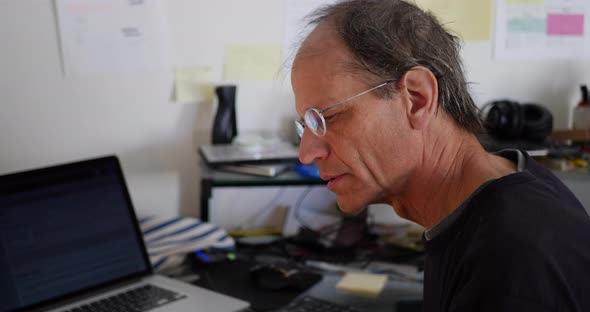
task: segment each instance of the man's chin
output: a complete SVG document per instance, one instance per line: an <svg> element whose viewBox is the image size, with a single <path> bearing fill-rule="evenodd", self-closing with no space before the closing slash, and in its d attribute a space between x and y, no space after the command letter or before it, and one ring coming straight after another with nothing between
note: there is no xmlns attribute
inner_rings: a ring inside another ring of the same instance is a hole
<svg viewBox="0 0 590 312"><path fill-rule="evenodd" d="M343 198L337 197L337 208L344 214L352 216L357 215L364 211L367 207L367 205L362 204L358 203L354 203L351 201Z"/></svg>

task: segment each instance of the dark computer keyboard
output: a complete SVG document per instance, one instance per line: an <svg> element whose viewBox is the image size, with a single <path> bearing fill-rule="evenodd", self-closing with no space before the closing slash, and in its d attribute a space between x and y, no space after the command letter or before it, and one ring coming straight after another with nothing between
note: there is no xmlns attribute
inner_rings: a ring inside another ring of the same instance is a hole
<svg viewBox="0 0 590 312"><path fill-rule="evenodd" d="M63 312L115 312L122 311L136 312L147 311L178 300L185 298L185 295L151 285L145 285L93 302L70 309Z"/></svg>
<svg viewBox="0 0 590 312"><path fill-rule="evenodd" d="M360 312L357 309L334 303L330 302L307 296L296 299L285 307L276 311L277 312Z"/></svg>

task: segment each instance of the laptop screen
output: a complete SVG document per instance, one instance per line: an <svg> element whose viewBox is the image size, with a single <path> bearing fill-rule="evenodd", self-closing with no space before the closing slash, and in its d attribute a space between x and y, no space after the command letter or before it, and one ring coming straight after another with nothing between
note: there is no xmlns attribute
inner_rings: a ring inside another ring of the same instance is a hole
<svg viewBox="0 0 590 312"><path fill-rule="evenodd" d="M138 231L134 215L118 161L114 156L95 160L8 175L0 178L0 290L0 311L17 310L126 277L150 271L149 266Z"/></svg>

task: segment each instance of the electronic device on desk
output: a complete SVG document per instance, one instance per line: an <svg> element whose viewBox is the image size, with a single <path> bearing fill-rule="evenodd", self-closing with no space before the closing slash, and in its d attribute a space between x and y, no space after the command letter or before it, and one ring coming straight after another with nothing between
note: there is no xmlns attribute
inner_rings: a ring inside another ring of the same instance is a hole
<svg viewBox="0 0 590 312"><path fill-rule="evenodd" d="M0 176L0 210L3 218L0 224L0 264L0 311L42 310L47 311L185 311L237 311L249 307L249 303L159 275L154 274L118 159L114 156L101 158Z"/></svg>
<svg viewBox="0 0 590 312"><path fill-rule="evenodd" d="M249 302L253 311L274 311L285 306L301 295L301 294L321 280L322 276L293 263L262 263L243 255L238 254L235 260L204 263L198 258L193 264L193 272L201 276L194 284Z"/></svg>
<svg viewBox="0 0 590 312"><path fill-rule="evenodd" d="M521 104L515 101L507 100L498 100L486 104L482 109L482 117L487 133L479 136L480 141L486 150L491 151L496 151L504 149L519 149L527 151L532 156L546 156L548 152L550 143L549 138L553 129L553 117L551 112L546 108L537 104Z"/></svg>
<svg viewBox="0 0 590 312"><path fill-rule="evenodd" d="M297 299L285 307L278 310L276 312L338 312L359 312L359 310L353 307L347 306L319 299L314 297L309 296L305 296Z"/></svg>
<svg viewBox="0 0 590 312"><path fill-rule="evenodd" d="M504 139L523 139L529 141L542 143L550 136L553 128L553 117L550 111L541 105L535 104L521 104L517 102L509 100L494 101L486 105L482 111L486 128L493 136Z"/></svg>
<svg viewBox="0 0 590 312"><path fill-rule="evenodd" d="M250 273L251 277L255 282L257 286L263 289L273 291L290 288L301 290L306 290L321 280L321 275L301 268L296 266L283 264L260 264L250 268Z"/></svg>
<svg viewBox="0 0 590 312"><path fill-rule="evenodd" d="M232 251L209 248L204 250L200 249L195 250L195 251L187 256L189 261L194 265L206 265L211 264L228 261L233 261L237 259L236 253Z"/></svg>

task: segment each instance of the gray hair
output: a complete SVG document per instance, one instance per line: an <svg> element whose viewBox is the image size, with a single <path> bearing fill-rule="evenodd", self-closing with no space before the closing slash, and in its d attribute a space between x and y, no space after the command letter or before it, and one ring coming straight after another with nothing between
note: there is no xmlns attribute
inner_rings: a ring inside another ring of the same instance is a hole
<svg viewBox="0 0 590 312"><path fill-rule="evenodd" d="M463 66L460 56L461 42L459 38L449 33L433 15L422 10L414 4L399 0L345 0L319 9L310 15L310 26L326 22L332 26L352 53L354 60L353 69L365 74L370 83L375 83L376 79L394 81L392 89L396 89L399 78L408 71L417 66L428 68L438 80L439 105L452 117L459 126L472 133L477 134L482 130L482 124L478 109L469 93L463 70ZM391 97L396 90L390 90L380 95L383 97Z"/></svg>

